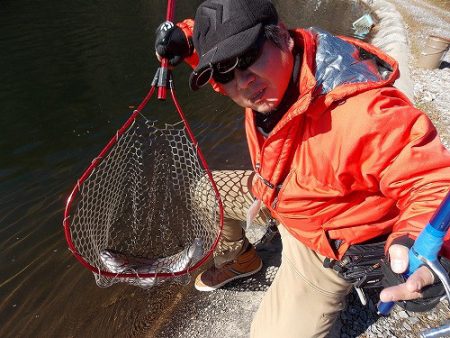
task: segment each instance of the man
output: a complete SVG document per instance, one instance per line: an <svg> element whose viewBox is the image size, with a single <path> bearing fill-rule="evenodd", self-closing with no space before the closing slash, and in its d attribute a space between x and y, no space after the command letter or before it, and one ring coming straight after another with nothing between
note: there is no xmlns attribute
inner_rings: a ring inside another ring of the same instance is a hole
<svg viewBox="0 0 450 338"><path fill-rule="evenodd" d="M274 219L279 225L283 248L281 265L253 320L251 332L253 337L321 337L326 335L343 304L354 281L329 266L341 266L355 247L368 253L374 245L382 246L389 258L392 270L397 273L405 272L408 264L408 248L446 195L450 181L450 155L441 144L435 129L425 114L414 108L405 95L392 86L399 73L395 61L371 45L353 39L336 37L319 29L288 30L279 19L274 7L269 0L207 0L199 6L194 20L186 20L174 26L161 25L157 32L156 46L157 56L167 57L174 66L183 59L194 68L189 80L190 86L194 91L210 83L216 91L226 95L245 109L245 124L253 171L224 171L213 173L226 207L223 236L215 253L214 265L196 278L195 287L201 291L214 290L233 280L255 274L263 265L239 224L248 218L259 224ZM434 283L435 278L428 268L422 266L404 283L384 289L380 295L382 301L412 300L422 297L421 288ZM448 238L441 253L449 257L450 249ZM440 299L435 297L432 306Z"/></svg>

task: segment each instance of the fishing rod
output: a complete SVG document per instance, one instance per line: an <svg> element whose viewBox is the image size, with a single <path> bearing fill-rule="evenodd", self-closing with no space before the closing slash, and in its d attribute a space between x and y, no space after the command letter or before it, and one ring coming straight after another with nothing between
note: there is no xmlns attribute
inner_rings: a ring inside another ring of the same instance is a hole
<svg viewBox="0 0 450 338"><path fill-rule="evenodd" d="M409 251L409 263L408 270L404 273L405 277L409 277L420 267L424 265L428 266L438 277L443 284L447 297L450 303L450 282L448 273L439 262L438 258L438 254L444 242L444 239L450 227L450 192L449 192L429 222L421 232ZM442 337L450 334L450 323L437 328L426 330L422 333L422 337L426 338L437 337ZM396 302L380 302L377 304L378 310L378 314L384 315L388 315Z"/></svg>

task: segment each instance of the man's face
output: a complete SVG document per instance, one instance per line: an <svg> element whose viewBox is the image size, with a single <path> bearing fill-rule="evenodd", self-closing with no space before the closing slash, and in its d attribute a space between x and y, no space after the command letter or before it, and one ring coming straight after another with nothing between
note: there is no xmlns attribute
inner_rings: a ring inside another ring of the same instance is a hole
<svg viewBox="0 0 450 338"><path fill-rule="evenodd" d="M278 107L285 93L291 78L293 64L292 45L287 49L282 50L276 46L272 42L265 40L261 56L250 67L244 70L235 69L234 79L230 82L222 85L226 95L230 97L234 102L243 107L252 109L261 113L269 113Z"/></svg>

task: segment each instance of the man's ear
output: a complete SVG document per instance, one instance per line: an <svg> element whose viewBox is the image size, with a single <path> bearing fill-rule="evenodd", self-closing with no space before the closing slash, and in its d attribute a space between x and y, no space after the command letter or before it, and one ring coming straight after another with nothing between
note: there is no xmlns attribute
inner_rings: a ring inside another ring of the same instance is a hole
<svg viewBox="0 0 450 338"><path fill-rule="evenodd" d="M294 42L292 38L289 33L288 29L284 23L280 21L278 24L281 33L284 38L285 44L285 45L291 53L294 47Z"/></svg>

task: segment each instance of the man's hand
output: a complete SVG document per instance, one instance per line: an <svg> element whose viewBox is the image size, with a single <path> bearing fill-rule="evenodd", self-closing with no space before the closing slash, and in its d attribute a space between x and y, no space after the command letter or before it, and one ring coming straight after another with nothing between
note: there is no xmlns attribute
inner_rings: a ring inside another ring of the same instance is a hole
<svg viewBox="0 0 450 338"><path fill-rule="evenodd" d="M185 35L182 29L172 23L173 22L166 21L159 25L156 31L155 48L156 56L160 62L162 57L168 58L170 65L174 66L182 62L184 58L188 56L192 53L188 40Z"/></svg>
<svg viewBox="0 0 450 338"><path fill-rule="evenodd" d="M386 302L417 299L422 297L421 289L426 286L434 283L434 276L428 267L422 266L411 275L406 281L407 282L398 285L386 288L380 293L380 300ZM401 274L407 270L409 262L408 254L409 250L406 246L395 244L389 248L390 261L390 265L393 272Z"/></svg>

